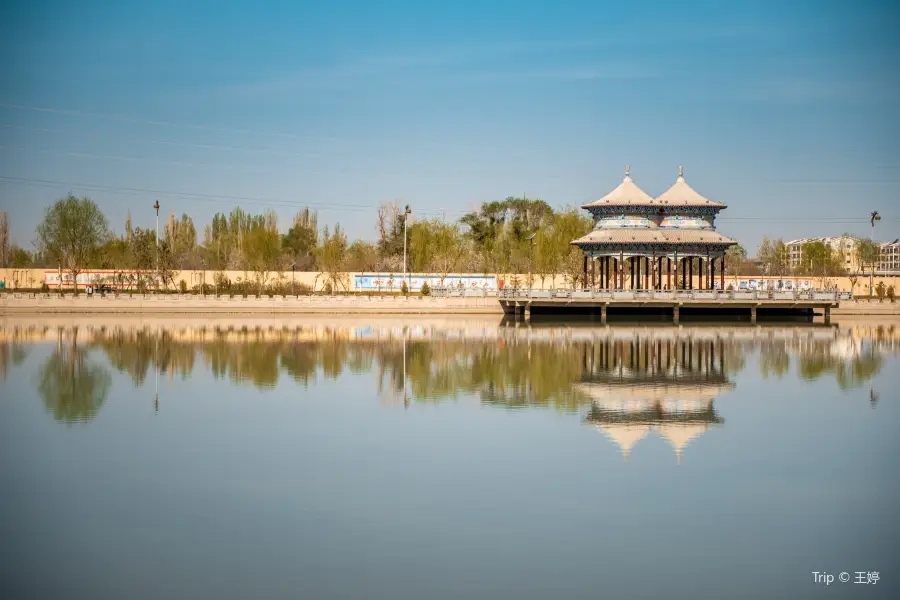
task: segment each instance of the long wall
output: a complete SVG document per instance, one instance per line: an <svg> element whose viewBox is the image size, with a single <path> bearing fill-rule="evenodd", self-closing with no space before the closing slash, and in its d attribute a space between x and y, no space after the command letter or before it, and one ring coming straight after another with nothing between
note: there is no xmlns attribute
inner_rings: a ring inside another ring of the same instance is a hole
<svg viewBox="0 0 900 600"><path fill-rule="evenodd" d="M762 281L790 281L793 288L805 286L834 288L844 291L852 291L858 295L869 295L869 277L859 277L853 287L848 277L827 278L824 282L821 278L801 277L780 277L737 276L727 275L724 283L737 289L745 286L752 287L754 281L758 287ZM16 288L39 287L44 280L44 275L49 269L0 269L0 280L6 288ZM499 274L486 276L481 274L448 274L446 281L463 279L478 286L486 283L491 287L499 284L510 288L517 279L520 286L527 286L528 274ZM289 283L293 280L298 285L302 284L320 292L325 286L327 278L322 272L295 272L286 271L269 274L269 281L276 281L280 276L282 281ZM175 282L185 281L190 289L204 281L211 286L215 272L186 270L177 272L175 276ZM536 289L548 289L566 287L566 280L561 274L554 277L546 277L543 282L536 275L532 287ZM255 281L255 273L242 271L226 271L224 275L232 281ZM900 296L900 277L875 276L874 281L875 286L883 282L885 286L894 286L895 292ZM349 286L350 291L359 291L356 285L358 274L370 277L374 274L350 272L346 274L345 280ZM394 291L399 292L403 274L394 273ZM420 278L425 274L411 274L410 278ZM386 281L390 274L384 273L380 280ZM388 286L384 282L382 291L389 292ZM695 277L695 288L699 283L699 278ZM441 277L436 274L430 275L436 278Z"/></svg>

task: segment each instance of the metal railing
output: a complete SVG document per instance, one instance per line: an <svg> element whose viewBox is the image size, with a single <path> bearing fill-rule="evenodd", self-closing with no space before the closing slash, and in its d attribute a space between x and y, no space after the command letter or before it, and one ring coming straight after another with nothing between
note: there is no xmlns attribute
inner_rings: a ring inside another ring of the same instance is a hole
<svg viewBox="0 0 900 600"><path fill-rule="evenodd" d="M453 288L434 288L432 294L437 297L486 297L495 296L502 300L550 300L557 299L580 300L665 300L669 301L686 300L730 301L776 300L789 301L839 301L852 299L852 293L833 290L782 290L778 291L762 290L624 290L598 289L546 289L506 288L499 290L460 290Z"/></svg>

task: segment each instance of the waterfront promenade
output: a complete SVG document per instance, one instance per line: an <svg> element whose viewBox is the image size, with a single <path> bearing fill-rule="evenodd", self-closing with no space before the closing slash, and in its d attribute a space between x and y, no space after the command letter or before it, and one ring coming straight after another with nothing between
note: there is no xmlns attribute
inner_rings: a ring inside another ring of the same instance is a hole
<svg viewBox="0 0 900 600"><path fill-rule="evenodd" d="M517 318L525 318L540 314L562 317L589 314L603 322L606 316L626 315L640 318L644 316L677 322L680 317L729 317L753 322L756 316L824 316L826 320L835 315L900 315L900 305L887 302L858 302L839 292L758 292L684 291L530 290L524 289L487 292L450 290L431 296L400 296L334 295L238 297L166 294L66 295L31 293L7 293L0 296L0 314L87 314L232 315L242 314L403 315L505 315Z"/></svg>

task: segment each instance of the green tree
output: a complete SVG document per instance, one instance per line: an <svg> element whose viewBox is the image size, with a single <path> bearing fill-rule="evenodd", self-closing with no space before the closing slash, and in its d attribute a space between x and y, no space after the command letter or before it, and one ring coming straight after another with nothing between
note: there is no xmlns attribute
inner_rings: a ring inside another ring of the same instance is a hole
<svg viewBox="0 0 900 600"><path fill-rule="evenodd" d="M90 360L86 350L78 346L76 328L70 343L65 343L60 339L57 348L44 364L40 371L38 391L48 410L58 421L69 423L89 420L94 418L107 397L111 381L108 371Z"/></svg>
<svg viewBox="0 0 900 600"><path fill-rule="evenodd" d="M758 256L765 266L767 276L768 275L779 277L787 275L790 270L790 252L788 248L781 239L771 240L767 237L764 237L758 251Z"/></svg>
<svg viewBox="0 0 900 600"><path fill-rule="evenodd" d="M273 222L256 221L244 239L244 252L248 266L256 275L260 294L261 294L271 272L277 268L280 255L281 241L277 230L277 226L273 227Z"/></svg>
<svg viewBox="0 0 900 600"><path fill-rule="evenodd" d="M9 266L13 268L27 268L32 266L33 262L32 254L22 248L14 245L10 250Z"/></svg>
<svg viewBox="0 0 900 600"><path fill-rule="evenodd" d="M747 259L747 251L742 245L738 244L737 245L729 246L726 251L725 260L727 274L735 276L740 275L744 264Z"/></svg>
<svg viewBox="0 0 900 600"><path fill-rule="evenodd" d="M73 281L73 287L77 292L77 276L84 270L100 246L109 236L107 220L93 201L88 198L81 198L70 195L66 198L58 200L55 204L47 209L43 220L36 230L42 247L49 256L63 268L71 274Z"/></svg>
<svg viewBox="0 0 900 600"><path fill-rule="evenodd" d="M561 271L569 285L573 288L578 286L579 280L583 285L587 284L583 280L583 255L579 248L571 244L572 241L585 235L591 230L591 220L574 208L570 208L565 211L555 215L552 226L555 251L560 258L559 263Z"/></svg>
<svg viewBox="0 0 900 600"><path fill-rule="evenodd" d="M5 210L0 213L0 268L7 267L10 263L10 252L9 231L8 214Z"/></svg>
<svg viewBox="0 0 900 600"><path fill-rule="evenodd" d="M323 233L323 244L318 250L318 261L325 279L325 284L334 290L342 288L346 290L348 286L346 279L345 268L346 262L347 240L345 233L341 230L340 225L336 224L331 234L327 225Z"/></svg>
<svg viewBox="0 0 900 600"><path fill-rule="evenodd" d="M872 281L874 277L874 272L879 259L880 249L879 245L870 239L859 239L857 246L857 255L859 263L864 273L867 268L869 272L870 282L868 295L871 296L874 292Z"/></svg>
<svg viewBox="0 0 900 600"><path fill-rule="evenodd" d="M360 240L356 240L348 247L346 255L346 270L356 272L368 272L375 271L378 267L378 257L376 245Z"/></svg>
<svg viewBox="0 0 900 600"><path fill-rule="evenodd" d="M291 262L295 264L299 270L308 270L314 267L314 253L318 244L318 224L317 213L304 208L295 215L293 225L282 238L282 249Z"/></svg>

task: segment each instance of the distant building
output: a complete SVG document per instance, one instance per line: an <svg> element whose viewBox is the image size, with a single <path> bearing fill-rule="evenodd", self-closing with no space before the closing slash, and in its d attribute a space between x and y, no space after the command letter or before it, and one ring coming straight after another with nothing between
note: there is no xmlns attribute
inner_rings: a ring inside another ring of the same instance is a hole
<svg viewBox="0 0 900 600"><path fill-rule="evenodd" d="M893 241L880 244L879 261L876 268L876 274L891 275L900 274L900 238Z"/></svg>
<svg viewBox="0 0 900 600"><path fill-rule="evenodd" d="M802 267L803 253L803 246L810 243L819 242L823 243L841 256L842 267L849 273L856 273L861 271L857 253L858 239L850 236L843 235L839 236L810 238L803 238L786 242L790 257L790 268L795 269Z"/></svg>
<svg viewBox="0 0 900 600"><path fill-rule="evenodd" d="M838 253L842 258L842 263L848 274L866 274L866 269L859 264L858 253L858 239L850 236L833 236L829 237L805 238L790 241L785 243L790 253L790 268L796 269L802 266L803 254L803 246L809 243L822 242ZM895 275L900 274L900 240L895 239L891 242L880 243L879 261L876 265L875 275Z"/></svg>

